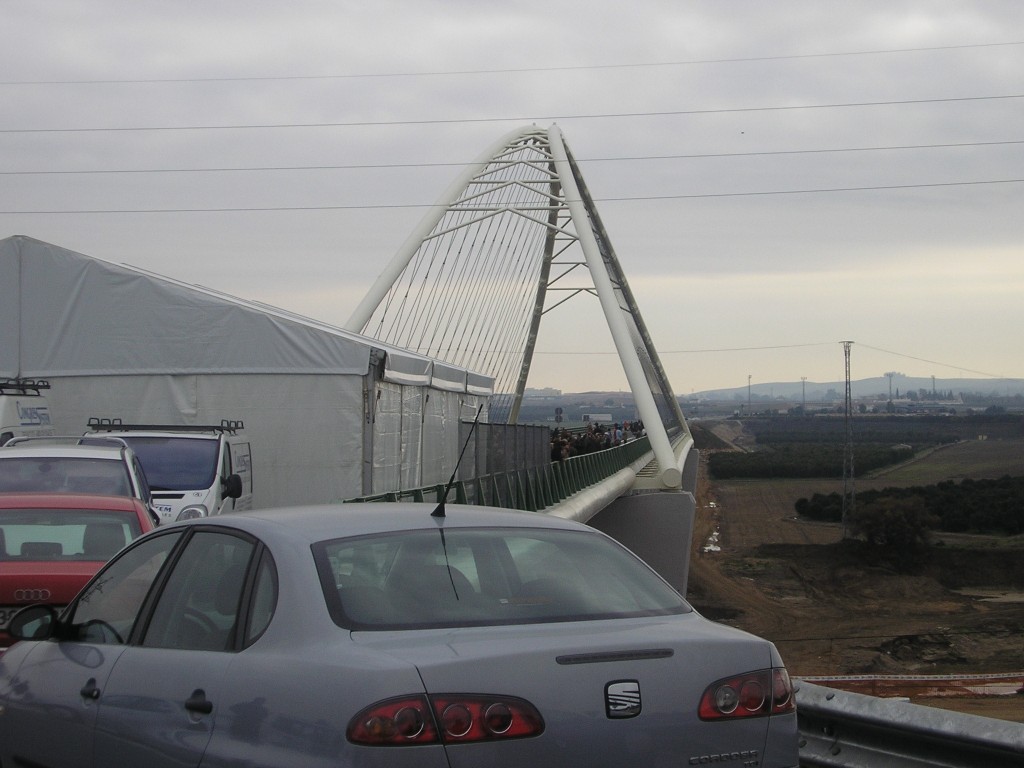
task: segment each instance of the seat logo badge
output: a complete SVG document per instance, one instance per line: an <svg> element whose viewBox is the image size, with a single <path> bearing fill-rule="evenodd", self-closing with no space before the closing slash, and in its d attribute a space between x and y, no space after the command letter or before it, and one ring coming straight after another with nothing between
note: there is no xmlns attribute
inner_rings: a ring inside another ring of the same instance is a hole
<svg viewBox="0 0 1024 768"><path fill-rule="evenodd" d="M608 718L617 719L637 717L641 711L641 696L638 681L632 680L612 681L606 685L605 694L606 714Z"/></svg>
<svg viewBox="0 0 1024 768"><path fill-rule="evenodd" d="M32 602L45 601L51 599L51 590L45 589L18 589L14 590L14 598L16 602Z"/></svg>

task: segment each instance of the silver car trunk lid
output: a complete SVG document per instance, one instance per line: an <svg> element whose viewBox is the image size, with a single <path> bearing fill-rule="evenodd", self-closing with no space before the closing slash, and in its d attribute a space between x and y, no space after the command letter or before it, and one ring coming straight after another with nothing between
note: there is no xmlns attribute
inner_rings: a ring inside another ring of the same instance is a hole
<svg viewBox="0 0 1024 768"><path fill-rule="evenodd" d="M546 726L540 737L461 744L447 747L452 767L506 764L621 766L640 760L644 766L683 766L725 761L734 765L757 764L767 737L768 717L756 717L706 723L697 716L702 693L716 680L772 666L770 643L691 614L670 617L398 632L354 632L354 640L414 663L429 694L493 694L523 698L538 709Z"/></svg>

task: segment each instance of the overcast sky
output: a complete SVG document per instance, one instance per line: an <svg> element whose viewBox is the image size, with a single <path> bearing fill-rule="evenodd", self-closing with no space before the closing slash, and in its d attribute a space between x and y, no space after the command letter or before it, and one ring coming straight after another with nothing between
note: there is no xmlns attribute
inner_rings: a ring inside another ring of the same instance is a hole
<svg viewBox="0 0 1024 768"><path fill-rule="evenodd" d="M896 371L915 376L1024 377L1024 6L1017 0L661 0L341 2L1 0L0 5L0 237L22 234L116 263L125 263L342 325L392 254L461 169L500 136L521 125L558 123L580 166L677 394L776 381L838 381L845 374L841 341L851 340L854 379ZM529 385L574 391L627 388L607 333L592 333L591 305L549 314Z"/></svg>

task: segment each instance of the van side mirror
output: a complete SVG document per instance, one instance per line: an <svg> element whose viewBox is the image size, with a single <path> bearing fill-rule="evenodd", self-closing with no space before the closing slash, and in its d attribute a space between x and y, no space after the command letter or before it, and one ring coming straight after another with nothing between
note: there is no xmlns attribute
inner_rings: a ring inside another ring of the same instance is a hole
<svg viewBox="0 0 1024 768"><path fill-rule="evenodd" d="M236 499L241 497L243 492L243 484L240 475L236 474L232 474L222 479L223 489L222 497Z"/></svg>
<svg viewBox="0 0 1024 768"><path fill-rule="evenodd" d="M58 628L58 615L55 607L40 604L28 606L16 612L8 624L7 631L15 640L46 640L55 636Z"/></svg>

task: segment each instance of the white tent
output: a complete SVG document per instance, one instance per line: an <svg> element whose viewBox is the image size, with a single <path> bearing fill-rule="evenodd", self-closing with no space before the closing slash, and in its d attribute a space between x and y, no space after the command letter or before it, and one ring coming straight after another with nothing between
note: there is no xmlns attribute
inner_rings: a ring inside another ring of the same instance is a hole
<svg viewBox="0 0 1024 768"><path fill-rule="evenodd" d="M459 450L457 421L474 416L491 391L490 378L300 316L124 266L116 265L22 236L0 239L0 377L44 378L51 382L50 407L58 433L81 434L89 417L120 418L125 422L199 424L242 419L252 447L255 500L259 506L323 502L445 481L452 470Z"/></svg>

